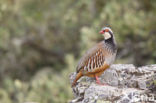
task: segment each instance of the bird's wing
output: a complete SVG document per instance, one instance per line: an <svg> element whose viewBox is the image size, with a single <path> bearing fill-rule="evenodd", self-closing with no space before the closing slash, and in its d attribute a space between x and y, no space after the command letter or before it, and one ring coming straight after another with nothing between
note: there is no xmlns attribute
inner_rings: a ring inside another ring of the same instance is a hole
<svg viewBox="0 0 156 103"><path fill-rule="evenodd" d="M108 54L106 50L105 49L104 47L103 49L104 42L101 42L99 43L92 48L88 50L85 54L80 60L76 69L77 70L77 74L82 68L84 70L82 71L92 72L96 70L98 68L99 68L104 65L105 61L105 56Z"/></svg>

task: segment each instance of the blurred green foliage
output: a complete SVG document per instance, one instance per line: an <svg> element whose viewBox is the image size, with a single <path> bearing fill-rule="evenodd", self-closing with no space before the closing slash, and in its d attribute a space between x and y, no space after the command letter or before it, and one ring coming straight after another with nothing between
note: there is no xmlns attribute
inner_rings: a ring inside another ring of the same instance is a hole
<svg viewBox="0 0 156 103"><path fill-rule="evenodd" d="M118 53L116 63L132 63L139 66L154 63L156 63L156 48L155 44L156 38L156 0L0 0L0 65L0 103L21 103L33 101L39 103L65 103L70 101L73 96L69 81L69 74L74 71L78 60L88 48L92 47L96 43L102 40L104 38L97 32L104 26L109 26L113 29L118 45Z"/></svg>

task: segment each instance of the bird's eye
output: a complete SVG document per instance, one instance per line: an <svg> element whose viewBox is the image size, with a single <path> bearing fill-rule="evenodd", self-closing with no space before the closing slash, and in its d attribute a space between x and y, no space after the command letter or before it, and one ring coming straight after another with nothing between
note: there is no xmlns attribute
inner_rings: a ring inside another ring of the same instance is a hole
<svg viewBox="0 0 156 103"><path fill-rule="evenodd" d="M105 29L105 32L109 32L109 30L107 29Z"/></svg>

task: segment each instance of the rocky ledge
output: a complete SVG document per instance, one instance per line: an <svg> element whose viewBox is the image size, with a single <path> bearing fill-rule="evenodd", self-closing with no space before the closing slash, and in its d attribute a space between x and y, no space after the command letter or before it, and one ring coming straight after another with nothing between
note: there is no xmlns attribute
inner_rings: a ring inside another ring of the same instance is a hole
<svg viewBox="0 0 156 103"><path fill-rule="evenodd" d="M79 82L77 84L75 87L72 87L73 91L74 99L69 103L156 103L156 64L139 67L135 67L134 65L130 64L114 64L101 75L100 78L101 82L105 83L107 85L99 85L95 83L95 78L83 77L77 81ZM76 73L72 73L70 76L70 82L72 83L73 79L74 80Z"/></svg>

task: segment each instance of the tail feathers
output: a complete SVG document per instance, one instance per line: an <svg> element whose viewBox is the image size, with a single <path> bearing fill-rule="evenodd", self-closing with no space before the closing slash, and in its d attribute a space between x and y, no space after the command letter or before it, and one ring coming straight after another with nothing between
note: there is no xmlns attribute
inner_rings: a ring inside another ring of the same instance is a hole
<svg viewBox="0 0 156 103"><path fill-rule="evenodd" d="M72 84L72 87L76 85L77 81L78 80L83 76L81 71L78 73L77 73L76 77Z"/></svg>

